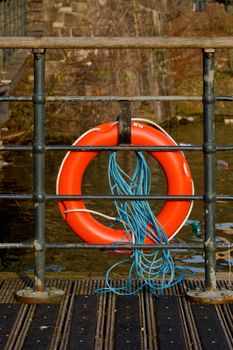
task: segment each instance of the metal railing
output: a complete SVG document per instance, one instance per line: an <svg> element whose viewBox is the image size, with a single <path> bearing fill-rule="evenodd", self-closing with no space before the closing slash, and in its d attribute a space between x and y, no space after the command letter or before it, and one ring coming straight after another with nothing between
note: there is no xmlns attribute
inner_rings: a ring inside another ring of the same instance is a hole
<svg viewBox="0 0 233 350"><path fill-rule="evenodd" d="M208 0L195 0L193 4L194 6L194 11L199 12L203 11L206 8L208 4Z"/></svg>
<svg viewBox="0 0 233 350"><path fill-rule="evenodd" d="M123 245L72 243L46 243L45 236L45 202L49 200L82 200L86 199L105 200L121 199L128 200L188 200L204 202L204 242L192 244L146 245L147 249L172 249L176 248L183 249L205 249L205 292L208 300L210 294L216 293L216 259L215 254L217 249L230 249L233 244L217 243L215 232L215 204L217 200L233 201L233 194L226 195L216 194L215 189L215 153L219 151L226 151L233 150L233 145L215 145L215 101L233 101L233 96L215 96L214 87L214 64L215 48L233 48L233 37L223 38L159 38L155 37L137 38L43 38L39 39L33 38L0 38L0 48L32 48L34 55L34 96L0 96L0 101L34 102L34 140L33 145L12 145L0 146L0 151L32 151L34 158L34 193L17 194L1 193L0 200L30 200L34 202L35 239L33 243L0 243L0 249L33 249L35 253L35 292L42 292L46 291L45 282L45 250L56 248L64 249L68 248L87 249L142 249L144 245L129 244ZM45 58L47 49L60 48L77 49L114 48L124 49L129 48L141 49L174 48L193 48L202 49L203 59L203 96L78 96L46 96L45 87ZM204 152L204 193L187 196L168 195L128 196L96 195L66 195L48 194L45 190L45 152L62 150L86 152L96 150L100 151L120 150L170 151L184 150ZM100 147L84 146L46 145L45 134L45 102L63 101L67 102L82 101L118 101L121 105L127 101L128 105L132 101L146 101L203 101L203 121L204 133L202 145L186 146L147 146L139 147L128 145L120 145L112 147L106 146Z"/></svg>
<svg viewBox="0 0 233 350"><path fill-rule="evenodd" d="M0 0L0 36L3 36L7 37L11 36L20 37L26 34L26 0ZM0 49L0 68L4 67L13 54L16 48L9 48L5 50Z"/></svg>

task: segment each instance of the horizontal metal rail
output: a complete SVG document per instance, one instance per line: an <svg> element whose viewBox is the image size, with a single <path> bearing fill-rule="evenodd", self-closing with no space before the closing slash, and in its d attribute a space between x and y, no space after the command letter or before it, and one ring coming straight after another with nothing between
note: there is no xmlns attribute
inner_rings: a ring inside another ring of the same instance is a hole
<svg viewBox="0 0 233 350"><path fill-rule="evenodd" d="M74 243L46 243L45 246L46 249L90 249L113 250L132 250L141 249L158 250L162 249L181 250L204 249L204 243L192 243L186 244L182 243L170 244L114 244L96 244ZM0 243L0 249L33 249L36 251L40 251L40 246L37 242L33 243L24 242L20 243ZM216 243L215 248L220 250L224 250L228 249L233 248L233 243Z"/></svg>
<svg viewBox="0 0 233 350"><path fill-rule="evenodd" d="M83 146L61 145L44 145L43 151L75 151L79 152L102 151L135 151L137 150L151 152L157 152L192 151L201 151L206 147L201 145L188 145L166 146L133 146L129 145L119 146ZM0 145L0 151L28 151L30 152L35 151L35 147L28 145L23 145L19 146L15 145ZM214 147L214 151L229 151L233 150L233 145L217 145ZM38 151L42 151L42 147L39 147Z"/></svg>
<svg viewBox="0 0 233 350"><path fill-rule="evenodd" d="M101 194L103 195L64 195L50 194L46 194L41 197L37 198L34 194L18 194L0 193L0 200L31 200L35 201L36 200L40 201L41 200L64 200L68 201L79 200L134 200L159 200L174 201L172 200L181 201L185 201L189 200L194 201L202 201L206 199L211 202L212 200L219 201L233 201L233 195L215 195L208 199L205 195L189 195L184 196L180 195L146 195L142 196L138 195L131 196L107 195Z"/></svg>
<svg viewBox="0 0 233 350"><path fill-rule="evenodd" d="M202 101L204 97L200 96L194 96L168 95L166 96L49 96L45 97L45 102L118 102L122 101L139 102L143 102L147 101L151 102L158 101L156 102L179 101ZM0 102L33 102L33 96L0 96ZM215 101L233 101L233 96L215 96Z"/></svg>
<svg viewBox="0 0 233 350"><path fill-rule="evenodd" d="M203 200L203 195L192 195L188 196L176 195L133 195L129 196L123 195L86 195L64 195L48 194L43 196L43 200L69 200L73 201L74 200L172 200L178 200L182 201L191 200ZM32 194L4 194L0 193L0 199L8 199L15 200L13 199L21 200L32 199L33 201L36 197Z"/></svg>
<svg viewBox="0 0 233 350"><path fill-rule="evenodd" d="M118 146L81 146L61 145L44 145L44 151L76 151L80 152L101 151L135 151L139 150L144 151L150 151L157 152L155 151L163 152L183 150L198 151L202 151L203 147L199 145L197 146L185 146L181 145L173 146L134 146L130 145ZM13 151L32 151L34 150L33 146L6 146L0 145L0 151L8 151L6 150ZM232 147L231 149L233 149L233 145Z"/></svg>
<svg viewBox="0 0 233 350"><path fill-rule="evenodd" d="M181 48L185 49L192 48L206 49L217 48L233 48L233 37L44 37L40 38L30 37L0 37L0 48L10 48L33 49L101 49L165 49Z"/></svg>

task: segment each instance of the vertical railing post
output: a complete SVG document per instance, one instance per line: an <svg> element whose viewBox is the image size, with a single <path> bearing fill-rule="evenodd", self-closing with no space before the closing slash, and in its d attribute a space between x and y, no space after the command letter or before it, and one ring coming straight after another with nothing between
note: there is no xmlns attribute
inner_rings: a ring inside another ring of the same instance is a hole
<svg viewBox="0 0 233 350"><path fill-rule="evenodd" d="M203 52L203 133L204 175L204 229L205 233L204 240L205 262L205 290L200 290L188 291L187 296L193 302L211 304L220 304L230 302L233 300L233 292L229 290L217 290L216 275L216 245L215 222L215 206L216 202L215 183L215 153L216 149L215 138L215 103L214 80L214 49L204 49Z"/></svg>
<svg viewBox="0 0 233 350"><path fill-rule="evenodd" d="M205 241L204 245L205 253L205 284L206 290L216 291L216 272L215 235L215 200L216 196L215 189L215 151L216 147L215 142L215 103L214 80L214 49L203 49L203 104L204 132L203 138L204 142L203 150L204 156L204 221Z"/></svg>
<svg viewBox="0 0 233 350"><path fill-rule="evenodd" d="M35 289L38 291L45 291L45 152L45 79L45 50L34 50L34 95L33 99L34 107L34 143L33 147L34 155L34 201L35 205L34 209L35 241L38 248L35 252Z"/></svg>
<svg viewBox="0 0 233 350"><path fill-rule="evenodd" d="M45 49L34 49L34 93L33 97L34 109L34 141L33 145L34 163L34 191L33 195L34 203L34 226L35 238L34 242L35 252L35 266L34 270L35 280L35 284L34 289L29 288L16 292L16 298L23 303L46 303L59 298L64 295L64 292L55 288L50 289L46 288L45 281L45 201L46 197L45 188L45 96Z"/></svg>

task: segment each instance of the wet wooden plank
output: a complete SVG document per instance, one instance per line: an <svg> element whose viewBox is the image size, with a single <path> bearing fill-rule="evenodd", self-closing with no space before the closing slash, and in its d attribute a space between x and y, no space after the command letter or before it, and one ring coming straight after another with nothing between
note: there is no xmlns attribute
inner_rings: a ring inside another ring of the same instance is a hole
<svg viewBox="0 0 233 350"><path fill-rule="evenodd" d="M9 336L5 349L10 350L12 350L21 349L21 345L22 345L27 334L28 329L33 318L33 316L35 309L35 305L28 305L24 304L26 305L21 305L20 310L18 314L13 327Z"/></svg>

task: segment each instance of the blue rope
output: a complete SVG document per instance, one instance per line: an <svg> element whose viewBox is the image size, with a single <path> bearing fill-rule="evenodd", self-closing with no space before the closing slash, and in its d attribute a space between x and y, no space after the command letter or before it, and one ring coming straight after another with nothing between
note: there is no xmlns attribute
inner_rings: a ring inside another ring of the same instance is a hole
<svg viewBox="0 0 233 350"><path fill-rule="evenodd" d="M175 266L173 259L169 250L164 249L147 252L140 249L136 249L127 257L119 261L110 267L106 274L106 288L101 288L96 291L97 293L108 292L113 292L119 295L130 295L134 294L146 286L152 291L158 291L160 295L166 287L168 288L180 282L187 276L187 272L193 274L189 268L179 266ZM148 237L154 244L168 244L169 242L164 229L156 218L147 201L126 201L116 200L114 203L118 213L116 221L120 221L123 225L126 232L121 241L115 243L128 242L138 244L143 244ZM131 176L124 172L117 162L116 156L116 152L112 152L109 157L108 176L111 193L115 195L149 195L151 187L151 175L150 170L144 157L141 152L135 152L136 158L136 166L133 175ZM126 285L118 288L112 286L110 278L111 273L117 268L127 262L131 263L128 273ZM138 289L134 286L139 279L143 281Z"/></svg>

